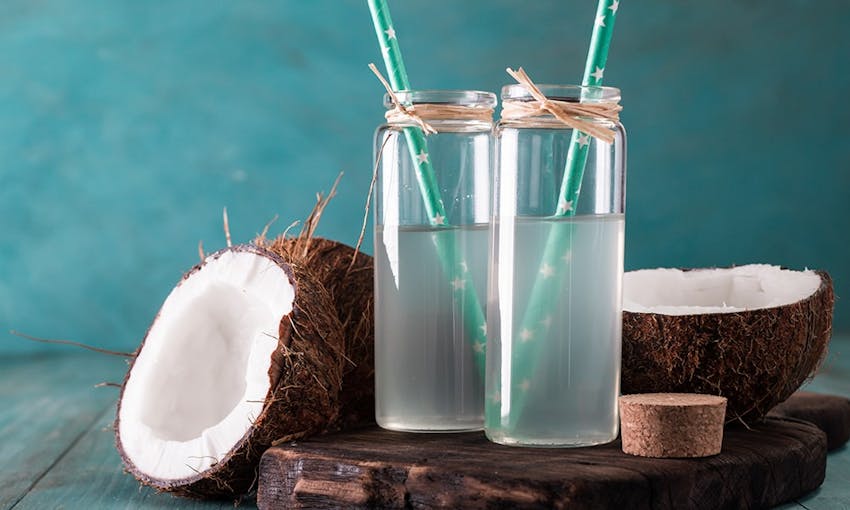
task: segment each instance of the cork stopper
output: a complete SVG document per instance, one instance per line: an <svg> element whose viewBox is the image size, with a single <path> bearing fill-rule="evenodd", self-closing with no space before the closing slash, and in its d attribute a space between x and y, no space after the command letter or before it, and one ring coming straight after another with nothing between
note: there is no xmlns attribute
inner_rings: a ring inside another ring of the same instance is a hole
<svg viewBox="0 0 850 510"><path fill-rule="evenodd" d="M719 454L721 450L726 405L727 398L709 395L682 393L646 393L620 396L619 401L623 453L645 457L668 458L684 457L688 458L703 457Z"/></svg>

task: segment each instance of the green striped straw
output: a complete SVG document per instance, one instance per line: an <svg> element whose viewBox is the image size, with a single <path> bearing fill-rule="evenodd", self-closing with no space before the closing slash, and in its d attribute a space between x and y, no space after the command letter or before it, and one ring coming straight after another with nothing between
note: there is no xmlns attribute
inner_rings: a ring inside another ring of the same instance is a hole
<svg viewBox="0 0 850 510"><path fill-rule="evenodd" d="M553 223L544 250L537 278L534 283L517 338L512 342L511 377L511 401L507 424L502 423L501 388L497 385L496 394L488 395L486 418L489 426L495 428L501 426L511 429L516 427L526 401L525 395L534 389L534 377L538 355L537 339L546 335L552 319L551 297L561 290L561 270L570 265L572 229L570 224ZM601 86L617 12L620 0L599 0L582 82L584 86ZM590 136L577 130L573 130L564 174L558 197L558 204L552 218L574 217L590 143Z"/></svg>
<svg viewBox="0 0 850 510"><path fill-rule="evenodd" d="M486 346L486 324L484 312L479 300L466 262L459 257L454 237L450 235L436 235L432 237L444 272L449 279L455 293L454 300L460 300L467 334L479 373L483 380ZM403 130L411 157L414 163L418 185L424 202L429 221L432 226L447 226L446 212L439 190L433 166L430 160L425 135L419 127L405 127ZM391 87L394 91L411 90L394 26L385 0L367 0Z"/></svg>

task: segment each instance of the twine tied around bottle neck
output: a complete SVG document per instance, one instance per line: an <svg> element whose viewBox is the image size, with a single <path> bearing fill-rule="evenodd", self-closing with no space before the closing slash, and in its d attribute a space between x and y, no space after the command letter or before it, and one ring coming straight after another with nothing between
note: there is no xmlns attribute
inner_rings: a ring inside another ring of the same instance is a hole
<svg viewBox="0 0 850 510"><path fill-rule="evenodd" d="M451 120L456 121L473 121L492 122L494 109L462 105L448 104L423 103L412 105L406 105L401 102L388 82L373 63L369 63L369 67L383 85L394 106L385 113L386 121L392 125L405 125L414 124L420 127L426 135L435 134L440 131L427 121Z"/></svg>
<svg viewBox="0 0 850 510"><path fill-rule="evenodd" d="M534 117L551 115L567 126L609 143L613 143L615 136L614 130L600 125L592 120L606 120L618 123L619 113L622 108L617 101L607 101L588 103L553 100L547 98L533 82L521 66L517 71L507 68L507 72L530 93L534 100L530 101L512 99L503 101L501 118L510 121L520 121Z"/></svg>

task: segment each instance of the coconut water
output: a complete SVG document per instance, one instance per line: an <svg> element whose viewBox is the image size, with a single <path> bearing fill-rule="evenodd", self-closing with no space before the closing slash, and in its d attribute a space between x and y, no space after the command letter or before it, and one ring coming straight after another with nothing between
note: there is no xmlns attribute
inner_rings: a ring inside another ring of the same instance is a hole
<svg viewBox="0 0 850 510"><path fill-rule="evenodd" d="M451 431L480 429L483 425L483 382L480 368L475 365L470 328L480 326L471 324L464 315L463 293L455 292L452 282L455 275L449 274L446 267L445 246L453 246L461 267L469 272L476 291L483 305L486 288L488 225L434 228L378 225L375 234L375 389L377 421L383 428L412 431Z"/></svg>
<svg viewBox="0 0 850 510"><path fill-rule="evenodd" d="M495 442L514 444L581 446L609 442L618 435L617 397L619 392L624 228L624 215L591 215L557 219L545 218L503 220L494 226L494 252L491 261L488 303L487 434Z"/></svg>

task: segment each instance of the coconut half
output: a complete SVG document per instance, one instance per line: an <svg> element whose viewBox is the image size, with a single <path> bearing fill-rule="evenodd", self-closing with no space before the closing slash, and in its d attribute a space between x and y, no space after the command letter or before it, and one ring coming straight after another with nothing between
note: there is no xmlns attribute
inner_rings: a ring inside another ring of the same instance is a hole
<svg viewBox="0 0 850 510"><path fill-rule="evenodd" d="M248 492L256 478L256 469L260 456L276 439L300 437L324 431L336 418L343 363L341 326L328 293L312 275L287 263L276 254L256 246L242 245L216 252L186 274L163 303L128 372L121 393L115 428L117 445L126 466L140 481L157 489L195 497L234 497Z"/></svg>
<svg viewBox="0 0 850 510"><path fill-rule="evenodd" d="M728 400L727 417L761 417L775 405L789 397L818 367L825 354L831 332L833 301L832 279L823 271L795 271L768 265L747 265L738 267L688 270L660 269L626 272L623 282L623 303L622 390L624 394L668 392L701 393L726 396Z"/></svg>

